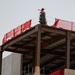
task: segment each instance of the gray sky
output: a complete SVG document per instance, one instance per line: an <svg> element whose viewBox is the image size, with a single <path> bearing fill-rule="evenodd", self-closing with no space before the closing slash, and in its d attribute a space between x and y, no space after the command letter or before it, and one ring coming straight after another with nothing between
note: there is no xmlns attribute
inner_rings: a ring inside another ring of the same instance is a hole
<svg viewBox="0 0 75 75"><path fill-rule="evenodd" d="M36 23L38 23L39 12L38 9L43 8L41 7L45 8L46 15L48 19L48 23L50 19L53 18L58 18L70 21L75 21L75 0L0 0L0 44L1 46L2 39L5 33L11 30L25 22L31 19L34 21L33 24L34 25ZM7 54L8 53L3 54L6 56Z"/></svg>

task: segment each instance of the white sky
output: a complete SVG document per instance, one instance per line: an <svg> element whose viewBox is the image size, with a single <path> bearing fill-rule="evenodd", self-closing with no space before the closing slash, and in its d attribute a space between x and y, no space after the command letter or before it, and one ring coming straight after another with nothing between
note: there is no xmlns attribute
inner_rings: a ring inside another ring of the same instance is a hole
<svg viewBox="0 0 75 75"><path fill-rule="evenodd" d="M31 19L35 22L32 24L38 23L38 20L37 20L39 16L39 12L38 9L43 8L41 7L45 8L46 15L48 19L48 23L50 18L51 20L51 16L53 18L58 18L71 21L75 21L75 0L0 0L0 44L1 46L2 39L5 33L20 25L25 22ZM5 56L8 54L6 53L3 55Z"/></svg>

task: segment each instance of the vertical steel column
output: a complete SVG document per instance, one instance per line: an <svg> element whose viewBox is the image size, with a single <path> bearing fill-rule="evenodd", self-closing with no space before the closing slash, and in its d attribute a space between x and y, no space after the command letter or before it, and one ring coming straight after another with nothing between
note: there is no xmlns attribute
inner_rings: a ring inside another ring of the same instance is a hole
<svg viewBox="0 0 75 75"><path fill-rule="evenodd" d="M32 65L33 75L35 71L35 52L33 52L33 54Z"/></svg>
<svg viewBox="0 0 75 75"><path fill-rule="evenodd" d="M0 47L0 75L1 75L2 69L2 56L1 45Z"/></svg>
<svg viewBox="0 0 75 75"><path fill-rule="evenodd" d="M24 75L25 75L26 71L26 67L24 67ZM22 74L21 73L21 75L22 75Z"/></svg>
<svg viewBox="0 0 75 75"><path fill-rule="evenodd" d="M20 71L20 75L22 75L22 71L23 65L23 54L21 54L21 60Z"/></svg>
<svg viewBox="0 0 75 75"><path fill-rule="evenodd" d="M66 38L66 59L65 64L65 68L69 69L70 67L70 33L71 32L67 31Z"/></svg>
<svg viewBox="0 0 75 75"><path fill-rule="evenodd" d="M45 67L43 67L43 75L45 75Z"/></svg>
<svg viewBox="0 0 75 75"><path fill-rule="evenodd" d="M33 75L33 66L32 68L32 75Z"/></svg>
<svg viewBox="0 0 75 75"><path fill-rule="evenodd" d="M38 25L38 29L37 36L36 44L35 57L35 68L34 75L40 75L40 55L41 43L41 25Z"/></svg>
<svg viewBox="0 0 75 75"><path fill-rule="evenodd" d="M29 68L30 67L28 63L28 75L30 74L29 71L30 73Z"/></svg>

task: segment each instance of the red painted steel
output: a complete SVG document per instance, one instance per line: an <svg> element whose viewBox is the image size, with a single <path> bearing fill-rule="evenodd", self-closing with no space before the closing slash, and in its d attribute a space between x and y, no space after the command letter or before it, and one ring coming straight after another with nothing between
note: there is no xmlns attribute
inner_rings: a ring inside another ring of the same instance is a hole
<svg viewBox="0 0 75 75"><path fill-rule="evenodd" d="M21 34L21 26L19 26L15 28L14 31L14 37L20 34Z"/></svg>
<svg viewBox="0 0 75 75"><path fill-rule="evenodd" d="M6 35L6 39L8 40L14 37L13 32L13 30L9 31Z"/></svg>
<svg viewBox="0 0 75 75"><path fill-rule="evenodd" d="M62 28L63 29L75 31L75 22L68 21L60 19L57 19L56 17L55 21L56 22L52 25L58 28Z"/></svg>
<svg viewBox="0 0 75 75"><path fill-rule="evenodd" d="M60 70L56 71L48 75L64 75L64 70Z"/></svg>
<svg viewBox="0 0 75 75"><path fill-rule="evenodd" d="M14 37L15 37L25 31L31 27L31 21L33 20L30 20L21 25L12 30L5 34L2 40L2 44L3 44Z"/></svg>
<svg viewBox="0 0 75 75"><path fill-rule="evenodd" d="M6 36L5 34L2 40L2 44L6 42L7 41Z"/></svg>
<svg viewBox="0 0 75 75"><path fill-rule="evenodd" d="M23 32L30 28L31 22L31 20L28 21L23 24L22 25L22 29L21 27L22 31Z"/></svg>

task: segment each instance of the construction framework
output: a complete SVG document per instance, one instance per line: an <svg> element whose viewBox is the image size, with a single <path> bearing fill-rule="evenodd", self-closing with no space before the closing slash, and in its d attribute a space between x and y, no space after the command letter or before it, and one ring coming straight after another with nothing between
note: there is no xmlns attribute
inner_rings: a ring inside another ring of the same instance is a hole
<svg viewBox="0 0 75 75"><path fill-rule="evenodd" d="M38 24L38 25L35 26L26 31L19 35L13 38L2 45L0 47L0 75L1 75L2 61L2 54L5 50L6 51L12 52L19 53L23 54L23 57L26 59L22 59L25 61L23 63L25 67L27 63L28 64L32 64L31 68L33 68L33 74L36 75L40 75L42 71L43 67L45 67L45 73L51 73L53 71L60 69L68 68L68 69L70 68L75 69L75 65L74 67L75 63L75 32L73 31L66 30L64 29L56 28L51 26Z"/></svg>

